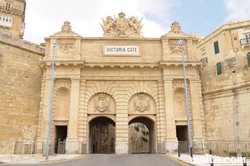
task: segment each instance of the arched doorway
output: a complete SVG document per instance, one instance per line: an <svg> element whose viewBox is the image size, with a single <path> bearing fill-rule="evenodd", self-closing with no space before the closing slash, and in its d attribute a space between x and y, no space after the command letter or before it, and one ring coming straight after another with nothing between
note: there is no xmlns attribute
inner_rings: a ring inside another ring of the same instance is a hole
<svg viewBox="0 0 250 166"><path fill-rule="evenodd" d="M115 123L112 119L105 117L99 117L95 118L89 122L89 153L105 153L110 154L115 153Z"/></svg>
<svg viewBox="0 0 250 166"><path fill-rule="evenodd" d="M130 120L129 123L129 153L155 153L155 125L154 121L147 117L139 116L141 117L136 117Z"/></svg>

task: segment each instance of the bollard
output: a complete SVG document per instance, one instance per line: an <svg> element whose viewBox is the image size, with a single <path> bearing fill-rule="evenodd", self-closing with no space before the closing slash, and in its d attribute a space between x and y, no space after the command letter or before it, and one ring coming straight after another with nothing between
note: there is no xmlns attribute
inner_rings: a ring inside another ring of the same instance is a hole
<svg viewBox="0 0 250 166"><path fill-rule="evenodd" d="M209 150L210 158L211 159L210 162L211 160L210 166L214 166L212 153L212 150Z"/></svg>
<svg viewBox="0 0 250 166"><path fill-rule="evenodd" d="M242 156L243 166L247 166L246 157L247 156Z"/></svg>
<svg viewBox="0 0 250 166"><path fill-rule="evenodd" d="M190 157L193 158L193 149L194 148L190 147Z"/></svg>
<svg viewBox="0 0 250 166"><path fill-rule="evenodd" d="M178 143L178 157L180 157L180 145Z"/></svg>

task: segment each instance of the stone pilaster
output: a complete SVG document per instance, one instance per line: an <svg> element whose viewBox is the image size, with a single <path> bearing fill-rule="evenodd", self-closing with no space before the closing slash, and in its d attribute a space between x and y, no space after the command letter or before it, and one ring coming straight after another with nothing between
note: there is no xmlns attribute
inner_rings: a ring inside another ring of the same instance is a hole
<svg viewBox="0 0 250 166"><path fill-rule="evenodd" d="M166 61L170 60L170 55L169 57L170 53L170 49L168 39L162 39L162 43L163 55L163 60Z"/></svg>
<svg viewBox="0 0 250 166"><path fill-rule="evenodd" d="M71 87L70 106L70 110L69 119L68 130L66 146L66 153L77 153L78 151L78 134L77 136L78 131L77 128L78 124L78 120L79 102L79 96L80 84L80 80L78 79L71 79Z"/></svg>
<svg viewBox="0 0 250 166"><path fill-rule="evenodd" d="M164 86L163 81L158 81L158 87L159 99L159 103L157 109L157 142L157 152L160 153L165 153L165 147L166 129L166 125L165 105L164 90Z"/></svg>
<svg viewBox="0 0 250 166"><path fill-rule="evenodd" d="M85 88L86 80L81 80L80 83L79 100L79 106L78 123L78 132L79 142L82 142L83 146L81 147L85 149L80 150L84 153L86 153L87 139L87 125L88 127L87 120L87 114L86 109L84 103L85 105L85 99L84 101L85 93Z"/></svg>
<svg viewBox="0 0 250 166"><path fill-rule="evenodd" d="M39 123L40 137L37 138L37 153L43 153L46 151L42 151L46 148L45 147L43 143L46 143L47 139L48 129L48 120L50 96L50 88L52 88L54 89L54 85L53 83L53 87L49 87L51 86L51 80L49 79L44 79L43 82L44 82L43 85L45 87L41 88L45 91L42 92L43 96L43 99L41 103L41 113ZM48 140L51 141L51 140L52 139ZM53 99L52 100L53 102Z"/></svg>
<svg viewBox="0 0 250 166"><path fill-rule="evenodd" d="M166 152L169 153L176 151L178 147L178 141L176 135L176 129L174 115L173 101L173 97L172 82L174 80L170 79L164 78L164 86L165 100L166 118Z"/></svg>
<svg viewBox="0 0 250 166"><path fill-rule="evenodd" d="M119 96L116 101L117 101L116 108L116 144L116 148L115 153L118 154L128 154L129 147L128 134L129 136L128 129L128 116L127 112L128 108L128 100L126 103L124 100L122 96L123 95L119 95Z"/></svg>
<svg viewBox="0 0 250 166"><path fill-rule="evenodd" d="M204 117L203 116L201 112L203 110L202 107L202 102L201 89L201 85L199 80L191 80L189 81L190 91L191 103L192 113L192 129L193 140L196 141L196 140L198 141L203 139L202 128L205 127L201 125L203 124L202 122Z"/></svg>

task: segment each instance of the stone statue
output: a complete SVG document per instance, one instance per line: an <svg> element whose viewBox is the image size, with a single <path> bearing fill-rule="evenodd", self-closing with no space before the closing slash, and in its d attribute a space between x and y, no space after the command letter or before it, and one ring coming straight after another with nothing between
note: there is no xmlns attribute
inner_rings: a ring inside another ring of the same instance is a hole
<svg viewBox="0 0 250 166"><path fill-rule="evenodd" d="M133 16L128 18L125 17L125 13L122 12L118 14L119 18L112 17L110 16L106 17L106 20L102 19L103 23L101 26L104 32L104 37L142 37L141 31L142 27L141 23L142 19L142 18L139 20Z"/></svg>

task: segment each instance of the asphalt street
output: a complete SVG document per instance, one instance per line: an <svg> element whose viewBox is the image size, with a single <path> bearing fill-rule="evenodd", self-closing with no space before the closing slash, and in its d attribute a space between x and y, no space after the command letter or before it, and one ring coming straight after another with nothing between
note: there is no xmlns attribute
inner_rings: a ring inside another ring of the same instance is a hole
<svg viewBox="0 0 250 166"><path fill-rule="evenodd" d="M56 166L180 166L182 165L176 163L161 155L157 154L133 154L125 155L105 154L88 154L83 158L66 161L58 161L50 163L34 164L28 164L28 166L36 165L43 166L49 166L47 165ZM27 164L11 164L11 166L27 166ZM0 164L0 166L10 165L8 164Z"/></svg>

